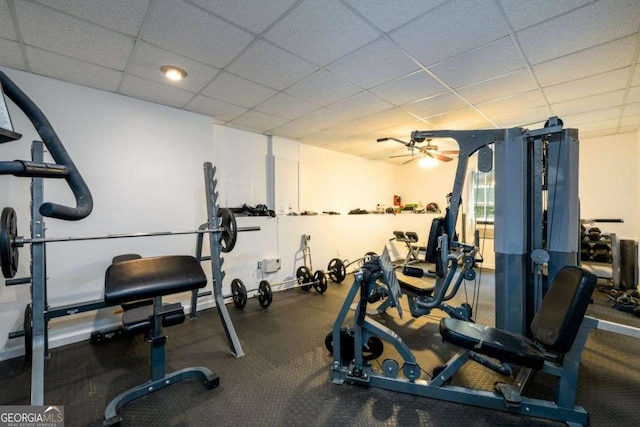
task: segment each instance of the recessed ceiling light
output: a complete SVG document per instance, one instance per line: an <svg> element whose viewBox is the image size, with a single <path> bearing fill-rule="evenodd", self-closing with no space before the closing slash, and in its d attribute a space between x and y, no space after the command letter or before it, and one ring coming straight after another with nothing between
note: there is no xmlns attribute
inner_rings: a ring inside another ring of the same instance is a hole
<svg viewBox="0 0 640 427"><path fill-rule="evenodd" d="M438 160L435 159L429 156L425 156L419 160L418 164L421 168L430 169L438 165Z"/></svg>
<svg viewBox="0 0 640 427"><path fill-rule="evenodd" d="M166 65L161 67L161 72L169 79L175 81L179 81L187 76L187 72L181 68L174 66Z"/></svg>

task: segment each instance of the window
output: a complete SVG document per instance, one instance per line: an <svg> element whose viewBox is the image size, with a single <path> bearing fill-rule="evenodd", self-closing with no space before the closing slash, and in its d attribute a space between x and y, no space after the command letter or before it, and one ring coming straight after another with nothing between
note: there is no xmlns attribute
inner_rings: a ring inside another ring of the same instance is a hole
<svg viewBox="0 0 640 427"><path fill-rule="evenodd" d="M494 223L494 174L493 170L487 173L479 172L474 172L472 184L473 192L473 215L477 223Z"/></svg>

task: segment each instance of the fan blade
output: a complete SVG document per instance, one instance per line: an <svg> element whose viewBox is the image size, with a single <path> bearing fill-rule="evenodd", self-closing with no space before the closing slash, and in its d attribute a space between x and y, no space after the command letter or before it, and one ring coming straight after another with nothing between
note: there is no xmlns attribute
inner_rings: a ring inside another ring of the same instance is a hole
<svg viewBox="0 0 640 427"><path fill-rule="evenodd" d="M430 156L435 158L441 161L446 162L452 161L453 159L449 157L434 152L429 154Z"/></svg>
<svg viewBox="0 0 640 427"><path fill-rule="evenodd" d="M389 156L389 158L405 157L409 156L413 157L415 155L413 154L405 154L403 155L399 155Z"/></svg>
<svg viewBox="0 0 640 427"><path fill-rule="evenodd" d="M459 150L441 150L443 151L438 151L442 154L448 154L455 155L459 154Z"/></svg>
<svg viewBox="0 0 640 427"><path fill-rule="evenodd" d="M404 165L415 161L421 158L419 157L421 156L417 156L409 160L402 163Z"/></svg>

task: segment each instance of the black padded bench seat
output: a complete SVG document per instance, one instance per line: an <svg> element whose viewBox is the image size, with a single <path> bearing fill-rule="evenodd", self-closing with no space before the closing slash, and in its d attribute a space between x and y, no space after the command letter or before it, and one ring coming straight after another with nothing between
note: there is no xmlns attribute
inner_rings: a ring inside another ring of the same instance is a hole
<svg viewBox="0 0 640 427"><path fill-rule="evenodd" d="M444 340L463 348L506 362L538 370L543 369L545 358L544 353L536 347L534 343L526 337L502 330L452 318L443 318L440 322L440 333Z"/></svg>
<svg viewBox="0 0 640 427"><path fill-rule="evenodd" d="M428 297L433 294L434 286L423 288L425 287L419 287L409 283L402 280L398 276L398 281L401 289L406 293L421 297Z"/></svg>
<svg viewBox="0 0 640 427"><path fill-rule="evenodd" d="M105 285L104 302L109 305L188 291L204 287L207 283L207 279L198 261L193 256L164 256L135 259L110 265L105 273Z"/></svg>

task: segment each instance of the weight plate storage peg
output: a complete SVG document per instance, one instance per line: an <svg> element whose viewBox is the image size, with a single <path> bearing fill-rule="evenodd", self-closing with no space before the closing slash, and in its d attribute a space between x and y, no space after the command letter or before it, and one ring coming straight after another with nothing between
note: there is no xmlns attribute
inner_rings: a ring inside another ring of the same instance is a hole
<svg viewBox="0 0 640 427"><path fill-rule="evenodd" d="M314 274L313 278L314 280L314 288L317 292L321 294L325 292L327 288L328 283L325 275L323 271L319 270L317 270Z"/></svg>
<svg viewBox="0 0 640 427"><path fill-rule="evenodd" d="M272 302L273 296L270 284L267 280L262 280L259 285L258 294L258 299L262 307L268 307Z"/></svg>
<svg viewBox="0 0 640 427"><path fill-rule="evenodd" d="M328 263L327 273L333 282L340 283L345 279L346 275L346 268L342 260L338 258L334 258Z"/></svg>
<svg viewBox="0 0 640 427"><path fill-rule="evenodd" d="M13 278L17 271L19 263L19 253L18 248L13 244L16 236L17 236L17 218L15 210L10 207L4 207L0 217L0 262L3 275L6 278Z"/></svg>
<svg viewBox="0 0 640 427"><path fill-rule="evenodd" d="M301 286L301 289L308 291L313 286L310 284L306 284L312 282L313 277L309 269L305 266L300 266L296 272L296 277L298 282Z"/></svg>
<svg viewBox="0 0 640 427"><path fill-rule="evenodd" d="M233 301L236 308L240 309L244 308L247 302L247 291L245 286L240 279L233 279L231 283L231 288Z"/></svg>

